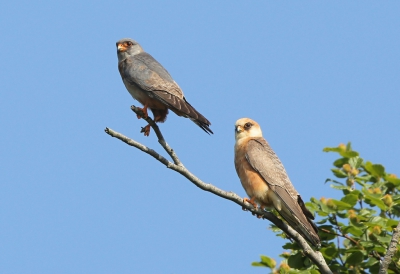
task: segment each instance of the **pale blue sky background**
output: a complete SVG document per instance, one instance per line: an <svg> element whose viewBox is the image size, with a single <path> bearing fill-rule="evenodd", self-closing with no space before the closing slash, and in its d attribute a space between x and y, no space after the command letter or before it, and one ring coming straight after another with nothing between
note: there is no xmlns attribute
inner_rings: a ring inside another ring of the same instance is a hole
<svg viewBox="0 0 400 274"><path fill-rule="evenodd" d="M268 222L259 220L232 203L198 189L182 177L162 166L152 158L105 134L104 128L109 127L160 151L155 135L145 138L138 132L145 122L137 120L129 106L136 103L124 88L118 72L115 42L124 37L134 38L168 70L183 89L189 102L211 121L215 136L209 136L190 121L171 114L161 128L166 138L188 168L202 179L223 189L245 196L233 166L234 123L240 117L251 117L259 122L267 139L283 162L295 186L305 200L336 195L324 182L335 156L323 153L321 148L349 141L365 158L385 165L390 173L399 173L400 151L399 135L400 65L400 1L301 1L216 1L212 2L172 1L132 1L52 1L3 1L0 5L0 93L0 156L0 273L266 273L263 269L249 266L261 253L277 257L284 242L267 230Z"/></svg>

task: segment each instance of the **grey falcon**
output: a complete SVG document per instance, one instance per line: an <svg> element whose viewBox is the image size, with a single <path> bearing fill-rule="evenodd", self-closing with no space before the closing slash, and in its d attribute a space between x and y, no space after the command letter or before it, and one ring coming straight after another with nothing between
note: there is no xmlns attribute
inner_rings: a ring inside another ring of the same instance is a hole
<svg viewBox="0 0 400 274"><path fill-rule="evenodd" d="M142 109L146 119L148 115L147 110L149 107L153 114L155 122L165 122L169 109L179 116L187 117L191 120L207 133L213 133L209 126L212 124L187 101L181 89L165 68L150 55L143 50L139 43L129 38L125 38L116 42L118 59L118 68L124 84L127 89L133 98L140 102L144 106ZM147 137L150 132L150 124L141 130Z"/></svg>

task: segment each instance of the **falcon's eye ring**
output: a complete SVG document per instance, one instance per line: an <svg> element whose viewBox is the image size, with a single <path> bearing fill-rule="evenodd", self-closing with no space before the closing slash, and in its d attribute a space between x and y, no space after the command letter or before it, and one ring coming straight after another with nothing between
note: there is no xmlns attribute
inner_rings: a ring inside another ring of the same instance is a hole
<svg viewBox="0 0 400 274"><path fill-rule="evenodd" d="M246 130L250 128L251 128L252 124L249 122L247 122L244 126L244 127Z"/></svg>

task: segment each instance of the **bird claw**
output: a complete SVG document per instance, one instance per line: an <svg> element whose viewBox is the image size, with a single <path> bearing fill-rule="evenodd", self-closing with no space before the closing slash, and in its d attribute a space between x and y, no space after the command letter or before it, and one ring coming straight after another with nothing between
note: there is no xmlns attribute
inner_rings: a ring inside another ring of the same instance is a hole
<svg viewBox="0 0 400 274"><path fill-rule="evenodd" d="M142 119L140 118L147 119L148 118L148 114L146 114L143 116L142 116L138 114L136 115L137 117L137 119Z"/></svg>
<svg viewBox="0 0 400 274"><path fill-rule="evenodd" d="M251 204L254 208L256 210L258 210L258 206L256 202L255 203L254 198L248 199L249 198L245 198L244 197L243 202L247 202ZM254 212L251 212L253 216L255 216L259 219L263 218L263 216ZM242 207L242 210L246 211L248 210L244 207ZM261 209L263 208L261 207L260 207Z"/></svg>
<svg viewBox="0 0 400 274"><path fill-rule="evenodd" d="M140 133L144 133L144 136L149 136L150 132L150 125L148 124L147 126L143 127L141 127L141 129Z"/></svg>
<svg viewBox="0 0 400 274"><path fill-rule="evenodd" d="M260 214L254 213L256 212L251 212L253 216L255 216L259 219L264 219L264 216Z"/></svg>
<svg viewBox="0 0 400 274"><path fill-rule="evenodd" d="M148 118L148 114L147 110L148 106L146 104L143 108L137 107L137 109L141 110L143 112L143 116L142 116L138 114L137 113L137 118L139 119L143 118L146 119Z"/></svg>
<svg viewBox="0 0 400 274"><path fill-rule="evenodd" d="M243 202L247 202L251 204L256 210L258 209L258 205L257 204L254 200L254 198L248 199L249 198L245 198L244 197Z"/></svg>

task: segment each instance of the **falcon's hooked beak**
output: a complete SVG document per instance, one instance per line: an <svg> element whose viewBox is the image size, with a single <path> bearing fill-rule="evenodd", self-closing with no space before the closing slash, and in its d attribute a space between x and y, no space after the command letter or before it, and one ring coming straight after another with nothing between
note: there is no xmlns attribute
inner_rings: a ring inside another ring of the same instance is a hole
<svg viewBox="0 0 400 274"><path fill-rule="evenodd" d="M235 127L235 132L238 133L243 132L243 130L244 130L242 126L238 125L239 126Z"/></svg>
<svg viewBox="0 0 400 274"><path fill-rule="evenodd" d="M127 47L123 45L125 44L123 44L119 43L117 46L117 51L119 52L123 52L127 50Z"/></svg>

